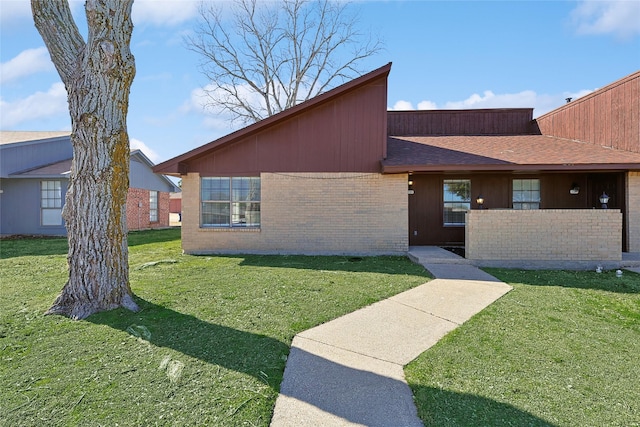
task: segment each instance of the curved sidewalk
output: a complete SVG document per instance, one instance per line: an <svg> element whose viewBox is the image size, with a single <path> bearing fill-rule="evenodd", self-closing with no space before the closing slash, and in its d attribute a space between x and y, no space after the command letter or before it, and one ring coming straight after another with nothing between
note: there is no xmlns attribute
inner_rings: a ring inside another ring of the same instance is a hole
<svg viewBox="0 0 640 427"><path fill-rule="evenodd" d="M435 279L420 286L301 333L294 338L271 423L272 427L295 426L422 426L415 407L412 393L404 378L403 367L451 331L509 291L511 287L466 262L461 258L441 249L420 260L420 255L411 257L432 273Z"/></svg>

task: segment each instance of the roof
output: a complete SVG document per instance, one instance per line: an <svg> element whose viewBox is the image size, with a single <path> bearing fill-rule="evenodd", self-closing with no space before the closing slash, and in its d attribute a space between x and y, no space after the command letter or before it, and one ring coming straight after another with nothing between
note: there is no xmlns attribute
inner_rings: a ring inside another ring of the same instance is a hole
<svg viewBox="0 0 640 427"><path fill-rule="evenodd" d="M0 131L0 145L10 144L24 142L31 142L63 137L67 137L72 133L69 131Z"/></svg>
<svg viewBox="0 0 640 427"><path fill-rule="evenodd" d="M454 171L506 171L569 170L640 170L640 153L628 152L560 138L542 135L516 135L512 136L434 136L388 137L387 157L382 163L383 173Z"/></svg>
<svg viewBox="0 0 640 427"><path fill-rule="evenodd" d="M66 177L70 174L72 159L69 159L36 168L11 174L8 176L11 178L38 178L51 177L56 178L62 176Z"/></svg>
<svg viewBox="0 0 640 427"><path fill-rule="evenodd" d="M157 173L178 175L180 172L179 167L180 163L188 161L198 157L206 155L214 151L257 133L261 132L267 128L272 127L320 105L331 101L338 97L342 96L346 93L364 86L380 78L389 74L391 67L391 62L386 65L324 93L274 115L213 141L157 165L153 170Z"/></svg>

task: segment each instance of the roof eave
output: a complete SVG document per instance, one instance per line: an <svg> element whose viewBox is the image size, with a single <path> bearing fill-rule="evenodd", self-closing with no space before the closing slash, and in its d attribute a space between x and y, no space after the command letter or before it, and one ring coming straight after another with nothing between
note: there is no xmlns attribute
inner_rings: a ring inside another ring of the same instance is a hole
<svg viewBox="0 0 640 427"><path fill-rule="evenodd" d="M554 171L617 171L640 170L640 163L586 164L526 164L526 165L510 163L500 164L459 164L437 165L423 165L419 164L411 165L386 165L382 162L382 174L408 173L417 172L499 172Z"/></svg>

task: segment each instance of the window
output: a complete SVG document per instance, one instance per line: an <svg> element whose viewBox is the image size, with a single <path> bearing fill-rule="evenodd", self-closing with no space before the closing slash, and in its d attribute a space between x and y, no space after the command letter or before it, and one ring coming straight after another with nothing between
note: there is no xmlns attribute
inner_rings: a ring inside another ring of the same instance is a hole
<svg viewBox="0 0 640 427"><path fill-rule="evenodd" d="M465 213L471 208L471 184L470 180L444 180L444 204L443 221L445 226L464 226L465 222Z"/></svg>
<svg viewBox="0 0 640 427"><path fill-rule="evenodd" d="M540 179L513 179L513 209L518 209L522 210L531 209L540 209Z"/></svg>
<svg viewBox="0 0 640 427"><path fill-rule="evenodd" d="M62 196L61 181L41 181L41 224L44 226L58 226L62 225Z"/></svg>
<svg viewBox="0 0 640 427"><path fill-rule="evenodd" d="M201 225L205 227L260 227L260 177L206 177L201 180Z"/></svg>
<svg viewBox="0 0 640 427"><path fill-rule="evenodd" d="M152 222L158 222L158 192L156 191L150 191L149 194L149 221Z"/></svg>

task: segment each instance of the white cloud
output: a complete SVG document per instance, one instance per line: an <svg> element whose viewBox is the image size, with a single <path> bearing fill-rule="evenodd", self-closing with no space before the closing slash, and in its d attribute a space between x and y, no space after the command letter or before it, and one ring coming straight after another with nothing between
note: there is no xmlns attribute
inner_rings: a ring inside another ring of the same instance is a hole
<svg viewBox="0 0 640 427"><path fill-rule="evenodd" d="M412 103L408 101L403 100L399 100L389 109L392 110L397 110L402 111L409 110L413 110L414 108Z"/></svg>
<svg viewBox="0 0 640 427"><path fill-rule="evenodd" d="M437 109L437 104L431 101L425 100L420 102L417 105L418 110L432 110Z"/></svg>
<svg viewBox="0 0 640 427"><path fill-rule="evenodd" d="M0 64L0 83L5 84L10 81L19 79L23 77L43 71L50 71L54 70L48 51L44 46L38 48L25 50L10 60Z"/></svg>
<svg viewBox="0 0 640 427"><path fill-rule="evenodd" d="M222 110L218 107L213 106L209 93L213 91L222 91L221 89L217 89L215 85L210 84L203 87L197 88L192 91L189 99L180 107L180 112L184 114L194 113L205 117L202 123L207 129L231 132L245 125L240 121L234 121L229 113ZM239 85L234 88L248 105L264 105L264 100L258 95L247 85Z"/></svg>
<svg viewBox="0 0 640 427"><path fill-rule="evenodd" d="M2 0L0 8L0 23L3 27L5 26L18 25L18 22L27 19L31 19L32 14L29 0L21 0L23 1L14 0L8 1Z"/></svg>
<svg viewBox="0 0 640 427"><path fill-rule="evenodd" d="M130 138L130 146L131 150L141 150L152 162L157 163L160 157L157 153L142 141L134 138Z"/></svg>
<svg viewBox="0 0 640 427"><path fill-rule="evenodd" d="M165 25L171 26L180 24L193 18L198 15L199 0L183 0L179 1L175 0L136 0L133 5L132 14L132 19L134 23L138 25L147 23L160 26Z"/></svg>
<svg viewBox="0 0 640 427"><path fill-rule="evenodd" d="M578 34L612 34L621 39L627 40L636 35L640 35L640 1L634 0L582 0L578 5L571 13L571 18Z"/></svg>
<svg viewBox="0 0 640 427"><path fill-rule="evenodd" d="M436 103L429 101L422 101L418 103L418 110L449 109L485 109L504 108L534 108L534 116L539 116L564 104L569 97L575 100L594 91L589 89L585 89L577 92L566 92L552 95L544 94L538 94L531 90L526 90L512 94L496 94L489 90L485 91L482 95L477 94L473 94L461 101L448 101L441 107L437 107ZM412 103L408 101L401 100L396 102L390 110L414 110Z"/></svg>
<svg viewBox="0 0 640 427"><path fill-rule="evenodd" d="M47 92L37 92L23 99L9 102L0 99L0 108L2 112L0 119L0 128L5 129L9 129L19 124L24 122L47 118L63 114L68 114L67 94L64 86L60 81L52 85Z"/></svg>
<svg viewBox="0 0 640 427"><path fill-rule="evenodd" d="M444 109L467 109L471 108L475 109L484 108L521 108L532 107L535 102L536 96L535 92L528 90L513 94L505 94L495 95L492 91L488 90L481 95L477 94L473 94L467 99L460 101L450 101L445 104Z"/></svg>

